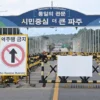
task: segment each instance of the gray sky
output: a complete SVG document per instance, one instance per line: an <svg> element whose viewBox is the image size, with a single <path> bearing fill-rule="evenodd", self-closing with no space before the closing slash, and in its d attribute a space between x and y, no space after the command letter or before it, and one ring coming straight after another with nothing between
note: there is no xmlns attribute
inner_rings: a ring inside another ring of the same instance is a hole
<svg viewBox="0 0 100 100"><path fill-rule="evenodd" d="M8 12L4 12L1 14L0 15L18 15L24 12L34 9L42 7L50 7L51 5L51 1L55 2L53 3L55 7L63 7L72 9L83 13L88 15L92 14L90 15L96 14L100 14L100 0L0 0L0 6L1 4L0 11L8 10Z"/></svg>
<svg viewBox="0 0 100 100"><path fill-rule="evenodd" d="M50 7L51 5L51 0L4 0L0 0L0 15L19 15L23 13L37 8L46 7ZM83 13L87 15L100 15L100 0L52 0L53 1L53 5L56 7L63 7L75 10ZM46 34L52 34L59 33L57 34L61 33L60 34L64 33L67 34L72 33L72 34L77 32L75 28L71 28L67 27L68 28L59 28L58 27L56 32L55 30L57 29L48 28L32 28L28 30L22 28L21 31L22 32L27 34L28 32L29 36L37 35L41 35L45 33ZM9 11L6 12L2 12L6 10L7 10Z"/></svg>

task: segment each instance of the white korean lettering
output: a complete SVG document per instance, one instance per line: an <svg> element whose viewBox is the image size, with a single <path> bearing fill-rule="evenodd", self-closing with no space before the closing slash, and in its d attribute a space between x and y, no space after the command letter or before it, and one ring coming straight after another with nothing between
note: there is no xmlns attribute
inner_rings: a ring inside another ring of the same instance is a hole
<svg viewBox="0 0 100 100"><path fill-rule="evenodd" d="M34 25L34 19L29 19L29 25Z"/></svg>
<svg viewBox="0 0 100 100"><path fill-rule="evenodd" d="M65 18L60 18L59 21L60 26L61 25L65 25L66 23L66 22Z"/></svg>
<svg viewBox="0 0 100 100"><path fill-rule="evenodd" d="M39 11L38 16L43 16L43 12L41 11Z"/></svg>
<svg viewBox="0 0 100 100"><path fill-rule="evenodd" d="M78 19L80 18L76 19L76 20L75 24L76 22L79 26L82 22L82 19Z"/></svg>
<svg viewBox="0 0 100 100"><path fill-rule="evenodd" d="M52 22L57 23L57 19L52 19Z"/></svg>
<svg viewBox="0 0 100 100"><path fill-rule="evenodd" d="M61 14L61 16L65 16L66 15L65 11L62 11Z"/></svg>
<svg viewBox="0 0 100 100"><path fill-rule="evenodd" d="M43 21L43 25L48 25L48 17L47 19L43 19L42 23Z"/></svg>
<svg viewBox="0 0 100 100"><path fill-rule="evenodd" d="M38 18L35 20L36 24L37 25L41 25L41 20L42 19Z"/></svg>
<svg viewBox="0 0 100 100"><path fill-rule="evenodd" d="M61 16L61 12L60 11L58 12L57 10L56 15L57 16Z"/></svg>
<svg viewBox="0 0 100 100"><path fill-rule="evenodd" d="M51 12L53 11L49 12L49 16L53 16L53 12Z"/></svg>
<svg viewBox="0 0 100 100"><path fill-rule="evenodd" d="M75 19L74 18L72 19L68 19L68 24L76 25L75 24Z"/></svg>
<svg viewBox="0 0 100 100"><path fill-rule="evenodd" d="M23 19L22 22L22 24L24 24L28 25L28 19Z"/></svg>
<svg viewBox="0 0 100 100"><path fill-rule="evenodd" d="M44 12L44 16L48 16L48 12Z"/></svg>

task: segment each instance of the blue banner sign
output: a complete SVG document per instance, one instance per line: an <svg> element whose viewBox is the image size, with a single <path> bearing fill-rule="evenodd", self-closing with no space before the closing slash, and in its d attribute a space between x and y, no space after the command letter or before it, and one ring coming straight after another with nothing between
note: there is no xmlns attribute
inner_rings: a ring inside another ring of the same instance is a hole
<svg viewBox="0 0 100 100"><path fill-rule="evenodd" d="M45 8L41 8L30 11L22 14L18 16L0 16L0 27L47 27L45 26L49 27L70 26L77 26L75 27L82 26L100 26L100 15L86 15L82 13L72 10L66 8L56 7L43 7Z"/></svg>

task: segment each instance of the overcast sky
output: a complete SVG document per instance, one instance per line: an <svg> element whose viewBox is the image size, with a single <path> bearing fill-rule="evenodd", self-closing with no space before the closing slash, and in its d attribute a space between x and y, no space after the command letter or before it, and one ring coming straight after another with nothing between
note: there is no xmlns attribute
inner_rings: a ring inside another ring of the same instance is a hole
<svg viewBox="0 0 100 100"><path fill-rule="evenodd" d="M53 1L53 6L58 7L63 7L75 10L83 13L87 15L100 15L100 0L0 0L0 15L19 15L23 13L37 8L46 7L50 7L51 5L51 1ZM57 31L55 31L56 29L46 28L48 29L42 28L38 28L40 29L35 28L31 29L33 28L29 29L28 32L26 29L22 29L20 30L24 33L28 33L30 37L31 36L36 35L41 35L45 33L46 34L64 33L67 34L71 33L75 33L77 32L75 28L58 28L57 27ZM7 11L7 12L4 11L8 10Z"/></svg>

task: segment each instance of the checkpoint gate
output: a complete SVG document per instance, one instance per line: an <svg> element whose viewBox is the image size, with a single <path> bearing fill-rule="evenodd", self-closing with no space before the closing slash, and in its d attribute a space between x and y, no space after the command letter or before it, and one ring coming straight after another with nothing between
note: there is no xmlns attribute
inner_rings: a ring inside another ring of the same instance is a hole
<svg viewBox="0 0 100 100"><path fill-rule="evenodd" d="M0 24L0 28L11 27L27 27L25 28L30 27L66 27L68 26L78 28L76 27L83 26L88 26L86 27L95 26L100 26L100 15L86 15L76 11L70 9L59 7L43 7L45 8L41 8L30 11L25 13L18 16L0 16L0 23L3 23L1 24ZM81 80L80 81L72 80L66 80L70 77L60 77L59 76L60 80L59 82L64 83L70 83L68 82L75 83L100 83L100 81L98 80L88 81L89 79L89 77L80 77ZM49 75L45 76L44 75L44 68L42 65L41 70L41 80L38 82L43 83L48 83L48 81L49 80L46 80L48 76ZM53 72L54 70L55 74L57 72L56 69L57 65L53 66L55 67L51 66L50 65L51 69L51 70L49 74ZM94 72L99 73L99 71L97 69L99 66L94 67L93 65L93 74ZM55 83L55 80L50 80L52 81L49 81L51 83ZM44 13L47 12L47 14Z"/></svg>

